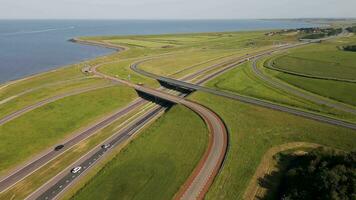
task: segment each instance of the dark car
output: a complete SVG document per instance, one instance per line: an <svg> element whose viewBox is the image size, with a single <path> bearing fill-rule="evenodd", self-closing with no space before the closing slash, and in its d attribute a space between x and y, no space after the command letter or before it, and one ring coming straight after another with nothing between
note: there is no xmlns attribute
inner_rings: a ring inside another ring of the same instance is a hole
<svg viewBox="0 0 356 200"><path fill-rule="evenodd" d="M59 145L55 147L54 150L57 151L61 150L64 146L65 145Z"/></svg>

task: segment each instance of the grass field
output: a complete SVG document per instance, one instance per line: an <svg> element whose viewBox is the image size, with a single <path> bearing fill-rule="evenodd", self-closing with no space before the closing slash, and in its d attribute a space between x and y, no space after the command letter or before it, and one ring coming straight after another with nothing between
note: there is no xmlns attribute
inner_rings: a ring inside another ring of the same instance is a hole
<svg viewBox="0 0 356 200"><path fill-rule="evenodd" d="M131 59L127 60L123 60L115 63L109 63L102 66L97 70L101 72L109 75L114 76L120 77L120 78L125 80L129 80L134 83L137 83L142 82L153 87L158 87L159 83L158 82L154 80L141 75L134 72L130 69L130 65L136 61L141 60L139 59Z"/></svg>
<svg viewBox="0 0 356 200"><path fill-rule="evenodd" d="M282 56L276 56L276 59L272 59L272 62L275 62L275 67L283 68L283 69L299 73L315 76L327 77L352 80L356 79L356 54L353 52L348 52L338 49L339 46L356 40L356 36L349 38L344 38L326 42L319 44L315 44L292 50L289 53ZM356 106L356 83L340 81L317 79L309 77L306 77L265 69L266 72L275 77L299 88L325 97L351 105Z"/></svg>
<svg viewBox="0 0 356 200"><path fill-rule="evenodd" d="M71 199L116 199L119 197L122 199L168 199L172 198L179 188L185 181L192 171L204 152L207 144L207 129L203 121L194 113L190 110L181 106L175 106L142 133L111 161Z"/></svg>
<svg viewBox="0 0 356 200"><path fill-rule="evenodd" d="M91 123L116 109L120 108L127 104L136 97L135 91L129 88L121 86L96 90L83 94L67 97L34 110L23 115L1 126L0 131L1 138L0 145L0 158L2 161L0 164L0 174L4 173L9 168L26 160L29 156L37 154L45 149L55 145L77 129Z"/></svg>
<svg viewBox="0 0 356 200"><path fill-rule="evenodd" d="M141 39L142 40L128 39L116 39L114 40L110 40L110 43L116 44L120 44L134 46L140 47L153 48L161 48L166 46L169 45L172 47L173 47L170 43L166 43L150 41L146 41Z"/></svg>
<svg viewBox="0 0 356 200"><path fill-rule="evenodd" d="M315 143L345 150L356 150L356 131L337 127L302 118L284 113L271 110L246 104L224 98L202 93L197 93L190 97L217 112L223 119L229 128L229 151L223 169L214 182L205 199L241 199L248 184L265 152L271 147L282 144L292 142L306 142Z"/></svg>
<svg viewBox="0 0 356 200"><path fill-rule="evenodd" d="M102 86L111 84L110 82L102 79L94 78L86 78L77 80L69 81L65 83L59 83L55 85L51 85L34 88L28 90L10 97L4 99L0 104L1 113L0 114L0 119L6 115L16 111L27 106L34 104L40 101L51 97L68 93L68 92L77 91L84 88L88 88Z"/></svg>
<svg viewBox="0 0 356 200"><path fill-rule="evenodd" d="M265 83L257 77L255 75L252 71L251 67L251 63L246 63L239 66L232 70L227 72L207 83L207 86L221 90L240 94L277 103L277 104L281 104L294 107L301 109L305 109L314 112L319 113L333 117L339 118L352 121L356 121L356 116L340 111L335 110L331 108L313 103L288 94L284 92L274 88Z"/></svg>
<svg viewBox="0 0 356 200"><path fill-rule="evenodd" d="M291 50L289 50L289 53L276 57L272 62L274 67L294 72L313 76L326 77L345 79L356 80L356 54L353 52L343 51L338 47L349 44L351 42L356 42L356 37L351 38L345 38L337 40L329 41L318 44L309 45L304 47Z"/></svg>
<svg viewBox="0 0 356 200"><path fill-rule="evenodd" d="M126 115L122 116L117 120L113 123L98 132L90 137L85 139L81 142L72 147L70 150L66 151L61 155L48 163L32 174L16 184L16 185L5 192L0 193L0 200L6 200L10 199L15 200L21 200L26 198L30 194L60 172L65 169L93 148L98 145L102 144L104 140L111 136L115 133L120 129L124 127L134 119L133 115L134 116L146 111L154 105L150 103L150 104L141 106ZM93 167L95 168L99 168L100 164ZM95 170L91 170L90 173L95 173ZM117 153L115 149L114 154ZM90 177L89 175L84 178ZM119 151L120 149L116 150Z"/></svg>
<svg viewBox="0 0 356 200"><path fill-rule="evenodd" d="M325 97L351 105L356 106L356 83L340 82L339 81L323 80L301 77L287 74L283 73L279 73L276 77L292 85L296 86L300 88Z"/></svg>

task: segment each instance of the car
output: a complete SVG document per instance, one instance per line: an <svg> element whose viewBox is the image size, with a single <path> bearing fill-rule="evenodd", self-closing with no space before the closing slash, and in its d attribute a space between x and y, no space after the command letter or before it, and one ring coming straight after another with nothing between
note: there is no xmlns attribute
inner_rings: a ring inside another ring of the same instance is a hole
<svg viewBox="0 0 356 200"><path fill-rule="evenodd" d="M78 166L74 168L71 170L71 173L75 174L79 172L82 168L81 166Z"/></svg>
<svg viewBox="0 0 356 200"><path fill-rule="evenodd" d="M137 85L141 86L145 85L141 82L137 83Z"/></svg>
<svg viewBox="0 0 356 200"><path fill-rule="evenodd" d="M64 145L62 144L57 146L53 149L56 151L58 151L62 149L63 147L64 149Z"/></svg>
<svg viewBox="0 0 356 200"><path fill-rule="evenodd" d="M106 149L110 148L112 146L109 144L105 144L101 146L101 148Z"/></svg>

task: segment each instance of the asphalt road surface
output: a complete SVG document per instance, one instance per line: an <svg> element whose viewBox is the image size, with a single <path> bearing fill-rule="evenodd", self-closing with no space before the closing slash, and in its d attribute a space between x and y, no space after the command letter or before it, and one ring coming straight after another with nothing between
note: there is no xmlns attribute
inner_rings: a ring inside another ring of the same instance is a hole
<svg viewBox="0 0 356 200"><path fill-rule="evenodd" d="M63 153L67 150L71 148L78 143L94 134L98 131L109 125L116 120L127 113L135 109L138 105L142 105L147 101L141 99L134 102L128 106L116 112L115 113L92 126L76 135L63 143L64 147L58 151L55 151L53 148L39 157L33 160L23 167L11 173L0 181L0 191L2 192L8 189L15 184L28 176L33 173L40 168Z"/></svg>
<svg viewBox="0 0 356 200"><path fill-rule="evenodd" d="M271 85L279 89L283 90L292 94L308 100L314 102L318 104L326 105L326 106L340 110L346 112L354 114L356 114L356 109L353 108L344 104L331 101L310 93L302 91L280 81L277 81L270 77L266 75L258 68L257 63L258 59L254 59L253 61L252 70L259 78Z"/></svg>
<svg viewBox="0 0 356 200"><path fill-rule="evenodd" d="M41 200L56 199L58 195L64 191L69 186L94 165L101 159L109 152L117 146L125 142L130 138L140 129L147 123L151 120L159 113L166 108L160 106L156 106L153 110L142 116L130 124L130 125L114 134L105 144L110 144L110 148L106 149L101 147L101 144L92 150L78 161L71 167L79 166L82 168L76 173L72 173L70 169L62 172L55 177L38 190L33 193L25 199L34 199Z"/></svg>
<svg viewBox="0 0 356 200"><path fill-rule="evenodd" d="M161 76L143 70L138 67L140 62L132 64L130 68L138 73L154 79L174 85L183 88L205 92L224 97L255 105L256 105L288 113L315 120L326 123L356 130L356 124L336 119L313 113L288 107L281 105L257 99L250 97L240 95L217 90L198 85L222 73L227 71L248 60L254 59L258 58L262 56L268 55L274 52L291 48L298 46L304 45L309 43L302 43L295 45L287 46L271 51L258 54L241 60L231 64L206 77L197 84L190 83L183 81Z"/></svg>

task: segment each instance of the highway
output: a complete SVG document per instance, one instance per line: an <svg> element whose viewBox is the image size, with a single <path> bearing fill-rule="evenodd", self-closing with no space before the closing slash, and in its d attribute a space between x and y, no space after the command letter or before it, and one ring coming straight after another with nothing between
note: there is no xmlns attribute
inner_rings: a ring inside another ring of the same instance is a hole
<svg viewBox="0 0 356 200"><path fill-rule="evenodd" d="M205 92L239 101L272 109L292 114L326 123L356 130L356 124L332 118L326 116L289 107L269 102L254 98L232 93L217 90L198 85L231 69L248 60L259 58L262 56L268 55L274 52L296 47L299 46L309 44L307 43L302 43L296 45L286 46L275 50L254 55L231 64L217 71L200 81L196 84L157 75L143 70L138 67L140 62L131 65L131 69L136 72L145 76L164 82L177 86L188 89Z"/></svg>
<svg viewBox="0 0 356 200"><path fill-rule="evenodd" d="M127 113L133 110L139 106L147 102L141 99L135 101L128 106L116 112L108 117L93 125L81 132L75 135L62 143L64 146L61 150L57 151L54 150L54 147L40 155L36 158L32 160L22 167L12 172L7 176L1 179L0 184L0 190L2 193L18 182L30 175L36 171L41 167L48 163L62 154L67 150L68 150L81 141L87 138L109 125L113 122Z"/></svg>
<svg viewBox="0 0 356 200"><path fill-rule="evenodd" d="M96 68L103 64L100 64L92 68L93 73L101 77L124 84L125 84L134 88L138 91L152 95L157 96L162 99L176 103L181 103L194 111L202 117L207 123L212 133L221 133L213 137L209 141L211 148L208 149L201 161L201 166L194 176L190 178L195 183L199 183L198 186L194 184L189 184L190 192L184 196L201 195L200 191L206 191L212 182L211 178L206 179L201 177L215 177L222 162L226 151L227 141L226 128L220 118L215 113L198 104L187 101L181 97L168 94L157 90L145 88L120 79L103 74L97 71ZM68 174L68 169L63 171L58 175L29 196L28 199L33 199L44 198L53 199L75 181L77 176L75 176L70 179L67 178L64 184L58 177L64 178L64 174ZM147 113L148 118L141 118L140 125L136 123L126 128L131 131L115 134L115 137L119 137L121 139L115 139L121 143L127 141L134 132L138 130L134 127L144 126L144 124L149 122L150 118L158 115L158 111L153 110L153 111ZM97 160L97 156L103 154L100 150L85 157L87 162L77 163L82 164L87 167L89 163L94 164L93 159ZM161 110L166 108L158 105L158 107ZM220 148L220 151L214 150ZM180 96L184 96L184 94L180 94ZM211 164L206 164L207 161ZM82 172L86 170L83 168ZM213 124L218 124L217 126Z"/></svg>
<svg viewBox="0 0 356 200"><path fill-rule="evenodd" d="M192 110L202 117L207 125L211 134L208 147L199 163L187 181L181 188L175 197L178 199L202 199L213 181L220 168L226 153L227 147L227 130L221 118L209 109L195 102L184 99L184 95L180 96L171 95L163 91L134 84L127 81L123 80L100 73L96 69L99 65L92 68L93 73L102 77L131 87L138 91L163 99L170 102L184 105ZM265 107L285 112L320 121L349 128L356 129L356 125L327 117L295 109L252 98L220 91L204 87L198 85L236 66L253 58L257 58L286 48L293 48L289 46L260 53L253 56L248 56L228 61L224 63L215 64L192 75L188 75L181 80L177 80L152 74L139 69L138 64L148 60L149 58L139 61L130 67L135 71L149 77L183 88L202 91L256 105ZM99 146L92 150L82 158L52 179L28 197L28 199L54 199L72 184L92 166L107 152ZM158 105L155 110L150 111L143 116L139 118L132 124L125 129L118 132L113 135L108 142L114 146L124 143L126 141L142 127L149 122L165 108ZM196 84L184 82L210 70L221 66L225 66L218 71L205 77ZM78 174L74 175L69 172L70 168L77 165L84 167ZM292 46L294 47L307 44L309 43L303 43ZM137 102L144 103L142 99ZM106 44L96 44L100 46Z"/></svg>
<svg viewBox="0 0 356 200"><path fill-rule="evenodd" d="M84 175L93 166L113 149L117 146L127 141L139 130L146 124L151 121L161 112L166 108L159 106L155 106L152 110L148 112L132 122L127 126L123 129L114 134L104 142L101 144L110 144L111 147L107 149L102 148L100 144L97 146L81 158L76 162L69 166L59 174L54 177L41 187L25 199L31 200L33 199L42 200L55 199L80 177ZM71 169L77 166L81 166L83 168L77 172L79 173L72 173Z"/></svg>
<svg viewBox="0 0 356 200"><path fill-rule="evenodd" d="M277 88L285 91L297 96L319 104L325 105L329 107L333 108L346 112L354 114L356 114L356 109L352 107L342 103L335 102L331 100L326 99L315 94L311 94L311 93L300 90L288 84L281 81L278 81L266 75L258 68L257 63L258 59L254 59L253 62L252 66L252 70L256 75L258 77L262 80L271 85Z"/></svg>

